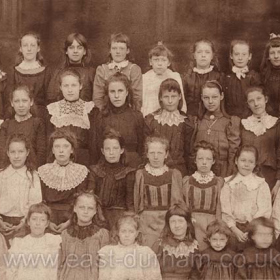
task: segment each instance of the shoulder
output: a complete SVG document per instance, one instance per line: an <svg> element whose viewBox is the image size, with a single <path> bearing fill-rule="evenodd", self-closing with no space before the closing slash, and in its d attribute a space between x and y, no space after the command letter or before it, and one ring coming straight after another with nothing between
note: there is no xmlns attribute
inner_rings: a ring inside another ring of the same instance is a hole
<svg viewBox="0 0 280 280"><path fill-rule="evenodd" d="M230 116L229 123L231 125L235 127L236 127L240 126L241 120L239 117L235 116Z"/></svg>
<svg viewBox="0 0 280 280"><path fill-rule="evenodd" d="M191 176L184 176L183 179L183 184L185 185L189 184L189 179L190 181Z"/></svg>
<svg viewBox="0 0 280 280"><path fill-rule="evenodd" d="M116 250L118 246L119 245L107 245L103 247L98 251L98 253L101 258L103 254L103 256L110 255L112 254L110 253L116 251Z"/></svg>
<svg viewBox="0 0 280 280"><path fill-rule="evenodd" d="M139 253L144 255L145 254L151 256L155 256L155 252L149 247L147 246L137 245L137 249Z"/></svg>
<svg viewBox="0 0 280 280"><path fill-rule="evenodd" d="M132 70L130 71L139 72L141 73L141 68L136 64L131 62L129 62L127 67L130 69Z"/></svg>
<svg viewBox="0 0 280 280"><path fill-rule="evenodd" d="M51 104L47 105L47 109L50 115L54 115L57 114L59 105L61 102L62 101L56 101L58 102L49 103Z"/></svg>
<svg viewBox="0 0 280 280"><path fill-rule="evenodd" d="M50 233L46 233L45 236L47 244L53 247L55 247L59 248L60 245L62 241L62 239L61 235L55 235Z"/></svg>

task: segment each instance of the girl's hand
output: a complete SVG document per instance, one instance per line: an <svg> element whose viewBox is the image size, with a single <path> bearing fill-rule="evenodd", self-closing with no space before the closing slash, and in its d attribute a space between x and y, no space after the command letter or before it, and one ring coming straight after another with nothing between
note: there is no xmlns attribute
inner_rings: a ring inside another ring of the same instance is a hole
<svg viewBox="0 0 280 280"><path fill-rule="evenodd" d="M51 222L50 221L49 228L50 230L54 232L59 234L60 232L58 230L58 226L55 224Z"/></svg>
<svg viewBox="0 0 280 280"><path fill-rule="evenodd" d="M1 219L0 220L0 231L4 233L7 232L11 232L9 231L13 230L13 225L9 223L5 222Z"/></svg>
<svg viewBox="0 0 280 280"><path fill-rule="evenodd" d="M61 225L58 225L56 229L58 233L60 233L70 225L70 220L69 220L65 222L60 224Z"/></svg>
<svg viewBox="0 0 280 280"><path fill-rule="evenodd" d="M232 230L238 240L238 241L242 242L246 242L248 239L248 233L244 233L236 227L233 227Z"/></svg>
<svg viewBox="0 0 280 280"><path fill-rule="evenodd" d="M14 232L18 231L25 226L25 221L24 220L19 223L21 224L17 224L19 225L13 227L13 231L16 231Z"/></svg>

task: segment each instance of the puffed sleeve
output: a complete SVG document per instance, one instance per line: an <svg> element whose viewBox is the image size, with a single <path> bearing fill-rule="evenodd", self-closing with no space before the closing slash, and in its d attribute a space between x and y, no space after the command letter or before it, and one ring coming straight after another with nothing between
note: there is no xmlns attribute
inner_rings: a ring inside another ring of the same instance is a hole
<svg viewBox="0 0 280 280"><path fill-rule="evenodd" d="M136 173L135 179L134 190L134 209L135 213L140 214L138 213L144 210L144 183L143 170L138 170Z"/></svg>
<svg viewBox="0 0 280 280"><path fill-rule="evenodd" d="M182 177L181 172L176 169L173 169L172 178L171 197L171 206L178 203L179 204L185 204L183 197L183 181Z"/></svg>
<svg viewBox="0 0 280 280"><path fill-rule="evenodd" d="M228 158L228 167L227 174L225 175L229 176L232 175L235 167L234 159L237 148L239 147L241 142L240 131L240 118L235 116L232 116L226 131L229 145Z"/></svg>
<svg viewBox="0 0 280 280"><path fill-rule="evenodd" d="M141 111L142 103L142 95L143 89L142 74L141 69L138 65L134 64L131 67L130 75L132 94L133 104L133 108L138 111Z"/></svg>
<svg viewBox="0 0 280 280"><path fill-rule="evenodd" d="M36 148L37 160L38 166L42 166L46 161L46 147L47 143L46 138L46 132L45 125L41 119L37 118L36 119Z"/></svg>
<svg viewBox="0 0 280 280"><path fill-rule="evenodd" d="M275 228L275 232L276 238L280 235L280 191L278 190L276 197L274 201L272 213L272 219L274 223Z"/></svg>
<svg viewBox="0 0 280 280"><path fill-rule="evenodd" d="M92 99L97 107L101 110L102 109L104 105L104 101L105 89L105 71L103 67L103 65L101 65L97 67L95 76L94 80L93 89L93 94Z"/></svg>

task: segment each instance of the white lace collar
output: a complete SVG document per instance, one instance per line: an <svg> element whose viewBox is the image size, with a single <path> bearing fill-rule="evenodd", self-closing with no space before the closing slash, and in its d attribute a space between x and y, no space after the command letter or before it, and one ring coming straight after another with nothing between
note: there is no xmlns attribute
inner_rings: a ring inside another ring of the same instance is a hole
<svg viewBox="0 0 280 280"><path fill-rule="evenodd" d="M260 184L261 184L266 181L265 180L264 178L259 177L253 173L250 174L246 176L244 176L239 173L238 173L233 180L229 181L232 176L225 178L225 182L228 183L231 188L233 188L237 185L241 183L245 185L248 191L250 191L254 190L258 188Z"/></svg>
<svg viewBox="0 0 280 280"><path fill-rule="evenodd" d="M32 117L32 114L29 112L26 116L22 117L23 118L19 117L16 113L14 117L17 122L22 122L26 120L27 120Z"/></svg>
<svg viewBox="0 0 280 280"><path fill-rule="evenodd" d="M172 112L166 111L168 110L163 109L161 113L156 115L154 115L155 120L157 120L159 124L164 125L166 124L170 126L176 125L177 126L181 123L185 122L185 120L186 116L181 115L179 111L180 110L177 110Z"/></svg>
<svg viewBox="0 0 280 280"><path fill-rule="evenodd" d="M41 179L49 188L54 189L58 191L63 191L70 190L75 188L85 180L88 174L88 170L86 166L79 164L71 162L68 165L64 166L59 165L55 160L53 163L49 163L42 166L38 168L38 172Z"/></svg>
<svg viewBox="0 0 280 280"><path fill-rule="evenodd" d="M124 61L118 63L114 61L112 61L112 62L108 64L108 67L110 70L115 69L118 71L119 71L123 68L127 67L129 62L128 60L124 60Z"/></svg>
<svg viewBox="0 0 280 280"><path fill-rule="evenodd" d="M21 69L24 70L29 70L40 69L42 66L37 60L31 63L29 63L24 60L16 67Z"/></svg>
<svg viewBox="0 0 280 280"><path fill-rule="evenodd" d="M209 68L205 69L201 69L196 67L193 68L193 72L200 74L206 74L212 71L214 67L213 65L210 65Z"/></svg>
<svg viewBox="0 0 280 280"><path fill-rule="evenodd" d="M278 120L278 118L267 114L259 118L253 115L252 115L246 119L242 119L241 122L246 130L253 132L256 136L264 135L263 134L267 131L265 130L269 129L275 125Z"/></svg>
<svg viewBox="0 0 280 280"><path fill-rule="evenodd" d="M167 254L171 256L173 255L177 258L182 257L188 257L190 253L194 253L194 251L198 249L198 242L199 241L195 240L191 243L193 244L188 245L184 242L183 241L179 243L179 245L175 247L168 244L167 244L163 247L163 251L167 252Z"/></svg>
<svg viewBox="0 0 280 280"><path fill-rule="evenodd" d="M198 183L202 184L206 184L212 181L215 175L211 170L208 174L204 175L203 175L197 171L195 171L195 172L192 176Z"/></svg>
<svg viewBox="0 0 280 280"><path fill-rule="evenodd" d="M163 167L159 168L153 168L148 162L145 166L145 170L150 174L157 177L162 175L166 172L170 170L169 169L165 164Z"/></svg>
<svg viewBox="0 0 280 280"><path fill-rule="evenodd" d="M64 99L57 102L52 103L47 106L48 111L51 116L50 122L60 129L60 127L72 125L78 127L85 129L90 129L90 123L88 115L91 111L93 109L94 105L93 101L87 102L81 99L73 102L70 102Z"/></svg>
<svg viewBox="0 0 280 280"><path fill-rule="evenodd" d="M240 67L233 66L232 68L232 72L235 73L238 79L241 79L241 77L244 78L246 77L246 73L250 72L249 71L249 70L248 66L242 67L244 68L238 68Z"/></svg>

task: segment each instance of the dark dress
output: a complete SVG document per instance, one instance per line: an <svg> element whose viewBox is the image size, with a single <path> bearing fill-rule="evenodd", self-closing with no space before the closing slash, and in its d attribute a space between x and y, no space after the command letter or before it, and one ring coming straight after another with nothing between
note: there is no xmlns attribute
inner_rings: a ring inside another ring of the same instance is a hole
<svg viewBox="0 0 280 280"><path fill-rule="evenodd" d="M0 120L3 119L4 119L5 114L5 110L8 109L4 107L7 105L4 105L9 103L9 97L7 91L7 74L4 72L0 70Z"/></svg>

